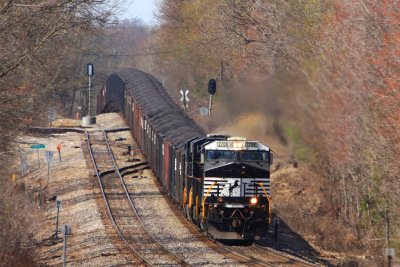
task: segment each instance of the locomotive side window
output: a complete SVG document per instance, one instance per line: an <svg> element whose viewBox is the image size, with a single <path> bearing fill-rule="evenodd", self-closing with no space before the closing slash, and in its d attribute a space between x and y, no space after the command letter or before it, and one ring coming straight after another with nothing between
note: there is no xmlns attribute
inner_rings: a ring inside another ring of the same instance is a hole
<svg viewBox="0 0 400 267"><path fill-rule="evenodd" d="M268 161L268 152L266 151L252 151L248 150L246 151L241 151L240 154L240 160L243 161Z"/></svg>
<svg viewBox="0 0 400 267"><path fill-rule="evenodd" d="M236 158L236 153L235 151L223 150L210 150L208 151L207 152L206 159L209 160L235 160Z"/></svg>

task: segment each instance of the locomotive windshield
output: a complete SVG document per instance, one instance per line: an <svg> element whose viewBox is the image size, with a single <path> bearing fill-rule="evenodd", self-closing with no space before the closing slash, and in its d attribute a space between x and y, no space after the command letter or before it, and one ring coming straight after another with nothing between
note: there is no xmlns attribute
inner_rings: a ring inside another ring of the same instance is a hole
<svg viewBox="0 0 400 267"><path fill-rule="evenodd" d="M268 152L266 151L243 150L242 151L222 150L209 150L206 154L206 160L210 161L221 160L236 161L237 159L240 161L268 161L269 157L268 156Z"/></svg>
<svg viewBox="0 0 400 267"><path fill-rule="evenodd" d="M268 152L266 151L254 151L247 150L243 151L240 151L240 160L243 161L268 161Z"/></svg>
<svg viewBox="0 0 400 267"><path fill-rule="evenodd" d="M207 151L206 159L209 160L231 160L231 161L236 159L236 153L235 151L223 150L211 150Z"/></svg>

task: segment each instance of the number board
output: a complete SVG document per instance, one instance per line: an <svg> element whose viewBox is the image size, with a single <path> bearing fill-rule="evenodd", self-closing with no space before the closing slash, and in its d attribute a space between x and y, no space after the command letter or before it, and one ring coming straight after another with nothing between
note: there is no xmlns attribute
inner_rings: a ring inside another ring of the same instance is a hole
<svg viewBox="0 0 400 267"><path fill-rule="evenodd" d="M246 147L253 148L258 148L258 143L256 142L246 142Z"/></svg>
<svg viewBox="0 0 400 267"><path fill-rule="evenodd" d="M229 141L224 141L226 142L221 141L219 142L217 142L217 147L227 147L225 148L233 147L233 143L235 142ZM245 142L245 147L248 148L258 148L259 146L258 147L258 142Z"/></svg>
<svg viewBox="0 0 400 267"><path fill-rule="evenodd" d="M217 142L217 146L220 147L232 147L233 143L232 145L232 142Z"/></svg>

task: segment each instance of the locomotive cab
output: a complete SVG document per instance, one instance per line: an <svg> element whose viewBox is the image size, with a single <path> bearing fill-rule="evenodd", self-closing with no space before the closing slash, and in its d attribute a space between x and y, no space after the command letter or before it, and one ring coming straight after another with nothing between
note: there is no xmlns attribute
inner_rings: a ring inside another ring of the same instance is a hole
<svg viewBox="0 0 400 267"><path fill-rule="evenodd" d="M224 240L252 240L266 234L271 215L270 190L270 166L272 162L272 153L268 147L258 142L235 137L220 137L216 140L209 138L203 141L198 152L200 159L198 163L201 168L202 174L201 203L198 219L200 226L215 239Z"/></svg>

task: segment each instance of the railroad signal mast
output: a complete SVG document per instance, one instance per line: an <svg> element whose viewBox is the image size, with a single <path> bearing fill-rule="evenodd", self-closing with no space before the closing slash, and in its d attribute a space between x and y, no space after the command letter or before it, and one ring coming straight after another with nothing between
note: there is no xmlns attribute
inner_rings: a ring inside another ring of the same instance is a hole
<svg viewBox="0 0 400 267"><path fill-rule="evenodd" d="M91 78L94 74L94 68L93 64L89 63L88 65L87 63L87 74L89 79L88 90L88 113L85 118L84 116L82 119L82 126L93 125L91 124L96 124L96 117L92 117L91 114L91 86L92 86L91 82Z"/></svg>
<svg viewBox="0 0 400 267"><path fill-rule="evenodd" d="M208 83L209 102L209 116L211 116L212 105L213 101L213 97L216 92L216 83L217 83L215 79L210 79Z"/></svg>
<svg viewBox="0 0 400 267"><path fill-rule="evenodd" d="M93 64L89 64L91 63L87 64L87 74L89 78L88 91L88 99L89 103L88 108L88 115L90 118L91 114L91 77L93 76L94 72Z"/></svg>

